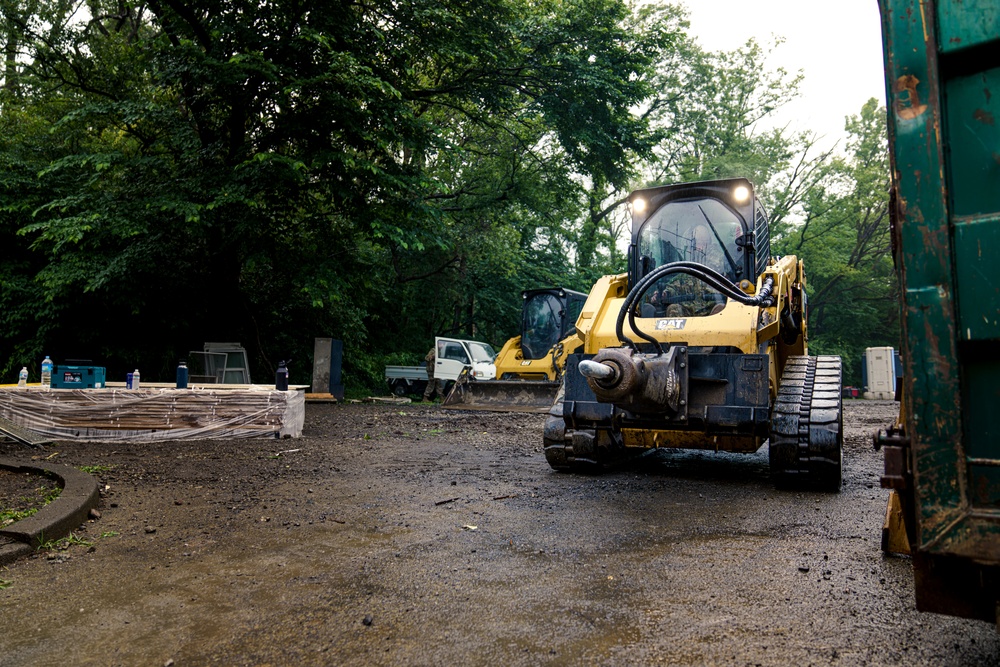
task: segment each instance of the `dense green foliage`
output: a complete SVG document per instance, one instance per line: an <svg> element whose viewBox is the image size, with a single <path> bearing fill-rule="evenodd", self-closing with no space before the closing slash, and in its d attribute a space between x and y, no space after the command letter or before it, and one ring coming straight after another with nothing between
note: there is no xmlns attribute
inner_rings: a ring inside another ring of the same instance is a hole
<svg viewBox="0 0 1000 667"><path fill-rule="evenodd" d="M559 284L586 291L598 275L623 269L621 200L630 188L645 182L746 175L759 184L780 221L796 210L807 220L801 229L788 228L786 243L814 262L814 339L831 352L861 339L850 327L869 312L843 317L860 303L877 312L889 291L870 290L867 257L808 256L810 234L845 235L851 213L885 195L875 156L880 148L870 117L859 119L849 159L807 158L805 139L754 128L797 89L797 77L766 68L766 53L754 42L727 54L704 53L684 32L683 14L671 5L633 9L620 0L423 0L320 3L308 0L86 0L85 11L69 0L0 0L0 35L5 51L0 117L0 372L8 377L26 363L34 374L40 357L93 359L115 378L137 365L146 379L169 378L176 361L207 341L240 341L250 352L254 379L270 378L278 360L293 357L292 382L308 382L313 337L330 336L345 341L345 380L355 388L377 387L384 363L416 362L436 333L473 335L497 345L516 333L522 289Z"/></svg>

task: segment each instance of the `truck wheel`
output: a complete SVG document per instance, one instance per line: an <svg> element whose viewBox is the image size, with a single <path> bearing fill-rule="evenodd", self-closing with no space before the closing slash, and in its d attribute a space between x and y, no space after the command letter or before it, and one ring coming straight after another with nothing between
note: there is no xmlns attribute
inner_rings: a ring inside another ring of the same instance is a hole
<svg viewBox="0 0 1000 667"><path fill-rule="evenodd" d="M398 381L393 384L392 391L395 396L404 397L408 394L407 389L405 382Z"/></svg>
<svg viewBox="0 0 1000 667"><path fill-rule="evenodd" d="M822 490L835 492L840 489L842 480L843 436L842 418L841 357L829 356L812 357L799 356L789 358L780 382L778 396L772 412L769 446L770 469L775 486Z"/></svg>

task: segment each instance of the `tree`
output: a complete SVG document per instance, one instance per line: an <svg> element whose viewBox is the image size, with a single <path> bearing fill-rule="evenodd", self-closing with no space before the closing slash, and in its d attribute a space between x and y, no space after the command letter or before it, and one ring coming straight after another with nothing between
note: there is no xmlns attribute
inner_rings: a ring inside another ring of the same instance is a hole
<svg viewBox="0 0 1000 667"><path fill-rule="evenodd" d="M822 180L809 189L803 200L804 218L775 244L780 253L798 255L804 260L808 278L810 343L812 353L840 354L845 362L845 381L860 385L860 364L864 348L871 346L899 346L898 285L892 262L888 216L889 172L884 108L879 108L876 99L870 99L858 114L847 119L846 128L849 134L845 155L831 160Z"/></svg>
<svg viewBox="0 0 1000 667"><path fill-rule="evenodd" d="M751 179L777 224L801 202L802 192L820 177L828 154L812 155L814 140L809 134L791 135L783 128L761 129L765 121L786 102L796 96L803 75L768 66L768 57L781 41L766 49L753 40L731 51L707 52L687 35L673 50L665 50L649 75L652 94L641 106L641 117L650 123L653 144L649 153L636 155L638 183L642 186L742 176ZM629 191L597 179L588 186L588 208L579 228L579 269L594 278L603 273L620 271L625 263L618 248L629 224L624 205ZM651 6L646 10L665 24L686 28L686 14L671 6Z"/></svg>
<svg viewBox="0 0 1000 667"><path fill-rule="evenodd" d="M632 172L632 157L650 146L646 123L629 111L649 95L647 71L674 37L667 30L629 30L630 13L620 0L518 0L319 3L308 0L87 1L85 14L63 0L33 0L31 4L0 3L5 53L5 84L0 96L0 158L6 168L0 184L0 231L11 259L0 276L0 302L12 306L0 319L0 367L11 370L33 355L91 357L106 363L112 376L139 363L154 377L172 369L177 357L211 339L240 340L250 348L255 375L269 375L277 358L308 358L313 335L335 335L351 349L346 378L374 382L387 351L423 349L428 335L477 321L479 309L501 324L520 304L505 291L528 277L545 283L558 277L558 244L567 238L560 219L581 209L580 178L623 184Z"/></svg>

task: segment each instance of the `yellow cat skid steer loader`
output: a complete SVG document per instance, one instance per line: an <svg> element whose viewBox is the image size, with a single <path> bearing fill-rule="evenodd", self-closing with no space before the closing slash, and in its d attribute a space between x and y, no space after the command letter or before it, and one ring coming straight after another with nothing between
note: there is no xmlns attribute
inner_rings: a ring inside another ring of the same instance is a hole
<svg viewBox="0 0 1000 667"><path fill-rule="evenodd" d="M650 449L663 447L751 453L768 440L772 477L777 484L837 490L842 483L841 358L807 356L805 277L802 262L794 256L770 257L768 220L747 179L725 180L657 187L636 191L629 197L633 224L628 273L603 277L592 288L576 326L584 345L580 353L569 355L562 387L544 428L544 450L549 464L557 470L592 471Z"/></svg>
<svg viewBox="0 0 1000 667"><path fill-rule="evenodd" d="M453 408L503 411L548 412L560 387L566 359L570 353L579 351L583 341L576 335L574 324L588 295L563 288L543 288L523 291L521 334L508 340L495 360L496 380L479 381L466 374L459 379L442 405Z"/></svg>

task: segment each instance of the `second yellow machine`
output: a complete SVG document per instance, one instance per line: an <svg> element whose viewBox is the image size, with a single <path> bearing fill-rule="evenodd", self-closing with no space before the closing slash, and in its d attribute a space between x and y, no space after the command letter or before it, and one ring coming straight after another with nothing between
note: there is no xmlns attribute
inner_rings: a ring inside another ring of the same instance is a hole
<svg viewBox="0 0 1000 667"><path fill-rule="evenodd" d="M802 262L795 256L771 257L768 219L748 179L730 179L642 189L631 194L632 228L628 273L603 277L593 287L576 324L583 350L568 357L562 386L544 427L544 448L549 465L559 470L594 470L648 449L664 447L754 453L768 440L772 477L777 485L838 490L842 482L841 358L807 355L807 302Z"/></svg>
<svg viewBox="0 0 1000 667"><path fill-rule="evenodd" d="M548 412L561 385L567 355L578 351L583 344L573 328L588 295L561 287L524 290L522 294L522 318L519 335L508 340L495 359L496 379L478 382L467 374L460 377L444 402L444 406L453 408L509 411Z"/></svg>

